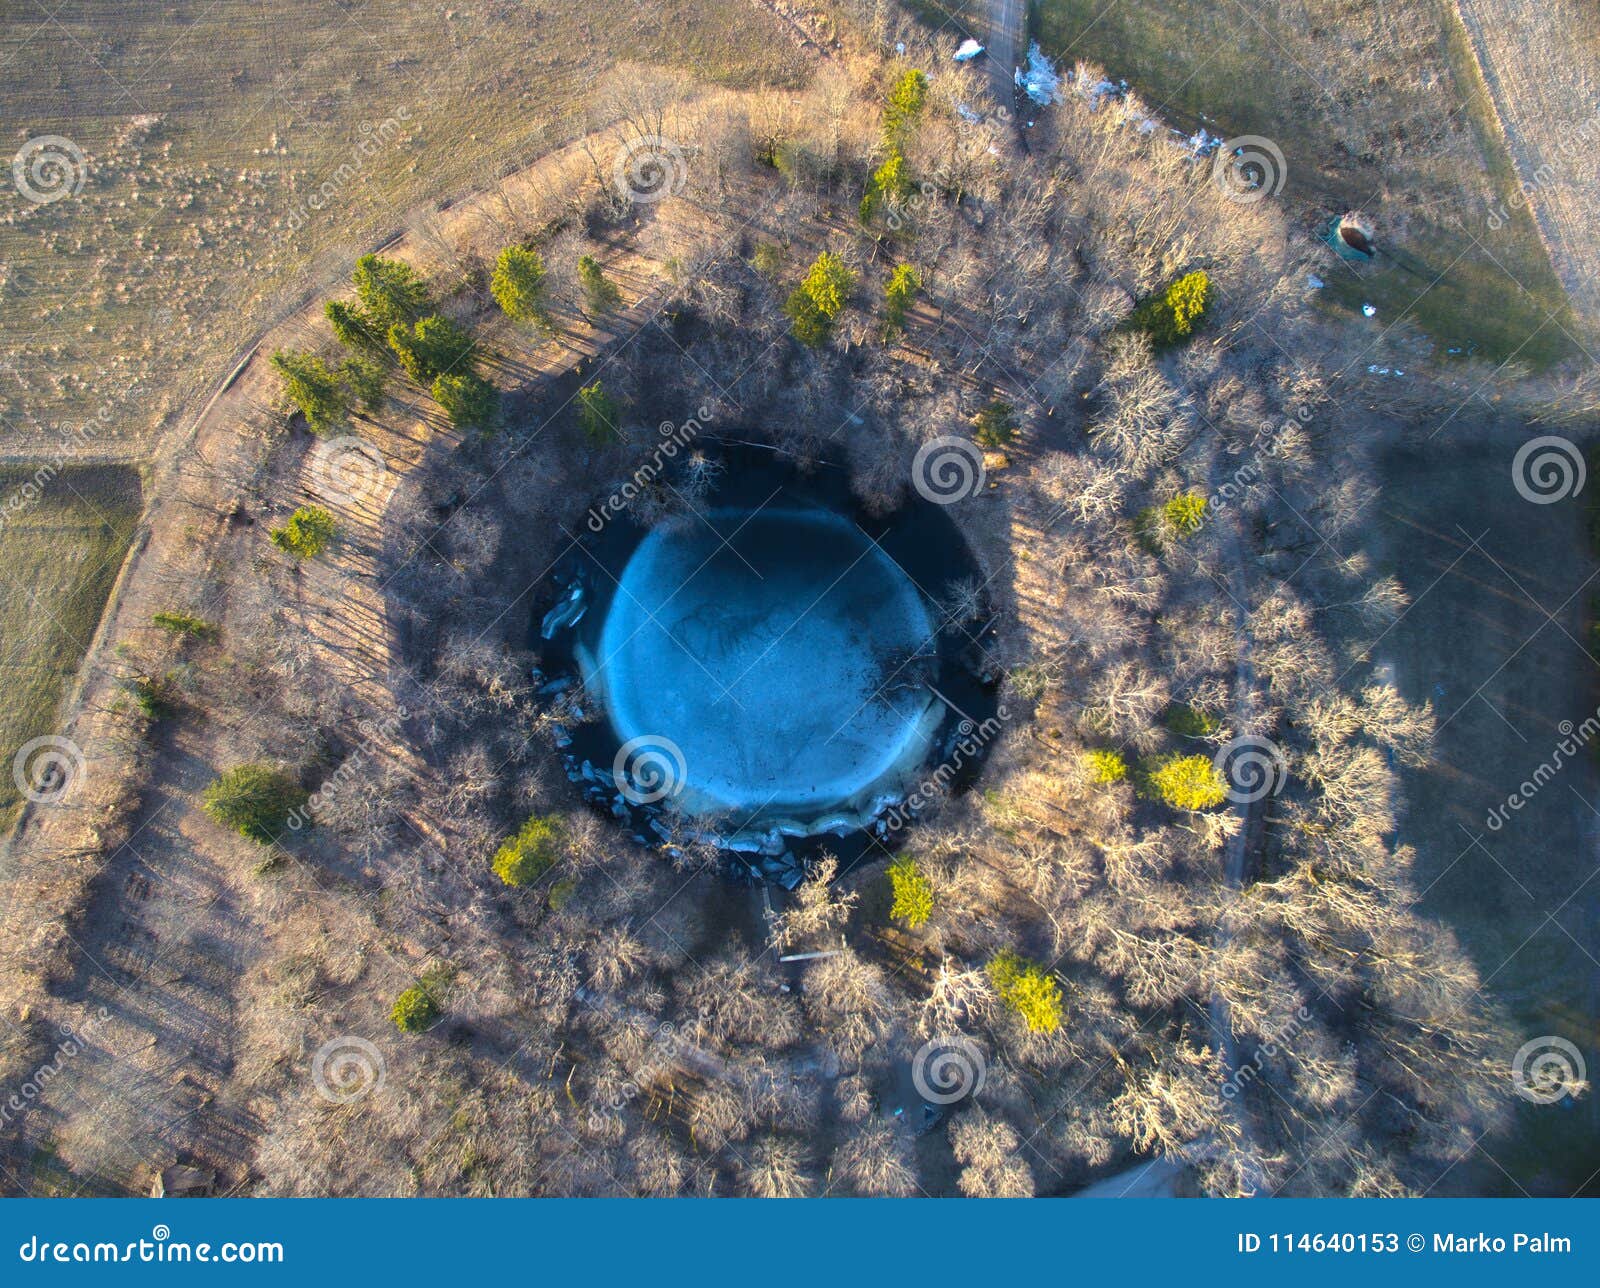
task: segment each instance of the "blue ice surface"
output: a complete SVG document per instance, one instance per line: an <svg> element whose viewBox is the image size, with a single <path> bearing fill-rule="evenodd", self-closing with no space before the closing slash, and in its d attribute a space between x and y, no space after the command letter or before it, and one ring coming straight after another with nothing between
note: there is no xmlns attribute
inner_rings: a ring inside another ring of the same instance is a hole
<svg viewBox="0 0 1600 1288"><path fill-rule="evenodd" d="M578 648L578 662L590 691L601 699L619 740L670 738L682 753L684 790L671 803L688 816L719 819L723 840L777 832L795 837L862 827L884 803L902 797L927 761L945 709L932 691L903 668L893 684L884 683L908 653L934 648L935 627L921 593L906 574L853 523L827 510L792 507L758 511L717 509L673 520L648 534L626 563L595 646Z"/></svg>

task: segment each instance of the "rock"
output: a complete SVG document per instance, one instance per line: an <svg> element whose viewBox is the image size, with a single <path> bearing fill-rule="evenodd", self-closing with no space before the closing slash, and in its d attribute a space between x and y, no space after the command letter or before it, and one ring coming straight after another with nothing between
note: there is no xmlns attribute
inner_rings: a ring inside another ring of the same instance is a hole
<svg viewBox="0 0 1600 1288"><path fill-rule="evenodd" d="M582 582L576 582L563 600L544 617L541 626L541 637L547 640L552 638L558 631L572 627L580 621L587 611L587 606L584 602L584 588Z"/></svg>

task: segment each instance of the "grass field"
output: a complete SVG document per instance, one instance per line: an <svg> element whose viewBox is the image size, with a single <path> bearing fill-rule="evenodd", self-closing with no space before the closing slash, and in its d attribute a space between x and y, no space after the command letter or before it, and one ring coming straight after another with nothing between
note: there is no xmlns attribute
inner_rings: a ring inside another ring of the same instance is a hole
<svg viewBox="0 0 1600 1288"><path fill-rule="evenodd" d="M0 642L0 751L5 769L0 775L0 831L9 825L21 800L9 768L19 746L31 738L56 732L56 718L65 692L77 670L129 547L142 506L139 473L123 467L85 467L65 470L44 485L41 497L30 506L9 512L0 533ZM0 468L0 496L10 497L35 476L32 470Z"/></svg>
<svg viewBox="0 0 1600 1288"><path fill-rule="evenodd" d="M811 70L789 27L756 0L589 0L541 0L448 8L385 0L355 4L264 4L256 0L72 0L47 12L11 5L0 16L0 118L9 126L0 166L0 451L17 455L54 436L56 425L116 410L96 454L142 458L172 414L224 375L227 358L314 274L344 272L355 251L395 229L413 206L479 189L582 132L580 113L606 94L607 77L626 65L675 68L702 81L740 86L801 83ZM11 150L45 134L65 136L82 152L77 193L42 205L29 201L11 179ZM124 392L135 382L147 392L132 400Z"/></svg>
<svg viewBox="0 0 1600 1288"><path fill-rule="evenodd" d="M1548 762L1562 738L1562 721L1579 727L1600 702L1600 667L1585 649L1585 620L1599 578L1583 532L1583 498L1541 507L1518 496L1510 473L1515 444L1461 448L1440 439L1427 450L1398 452L1387 458L1373 551L1385 569L1399 574L1414 604L1376 649L1375 661L1391 663L1407 699L1432 701L1440 722L1435 764L1407 775L1408 807L1397 839L1415 847L1423 910L1457 929L1489 993L1508 1009L1516 1043L1556 1034L1592 1056L1600 1030L1600 885L1594 855L1600 821L1600 775L1593 743L1539 788L1495 830L1487 815ZM1600 1107L1592 1095L1572 1104L1517 1104L1516 1128L1509 1138L1488 1138L1447 1177L1441 1192L1569 1194L1600 1170ZM1504 1054L1509 1071L1516 1046Z"/></svg>
<svg viewBox="0 0 1600 1288"><path fill-rule="evenodd" d="M1318 5L1291 0L1241 7L1172 0L1156 5L1103 4L1100 0L1032 0L1030 30L1059 61L1092 60L1125 80L1174 124L1230 136L1265 135L1284 152L1289 177L1283 193L1310 229L1354 206L1377 217L1384 259L1357 269L1330 261L1325 304L1352 313L1372 302L1382 326L1407 316L1440 350L1541 368L1575 355L1573 315L1527 211L1508 204L1503 227L1491 227L1489 214L1513 193L1513 168L1493 124L1481 82L1458 30L1430 0L1401 0L1377 21L1369 6L1338 0Z"/></svg>

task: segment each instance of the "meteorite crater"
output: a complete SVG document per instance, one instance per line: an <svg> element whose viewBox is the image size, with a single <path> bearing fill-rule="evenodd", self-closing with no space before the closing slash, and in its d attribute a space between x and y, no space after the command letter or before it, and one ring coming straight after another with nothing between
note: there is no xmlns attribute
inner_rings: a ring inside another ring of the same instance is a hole
<svg viewBox="0 0 1600 1288"><path fill-rule="evenodd" d="M949 514L917 499L888 515L867 515L851 499L842 469L824 467L805 477L770 453L748 451L725 457L718 487L646 526L632 508L602 505L589 513L604 519L560 570L536 620L544 673L581 679L583 708L562 732L570 778L649 841L676 835L668 820L732 852L773 857L806 853L808 840L895 833L930 801L927 773L996 711L983 645L987 626L978 567Z"/></svg>

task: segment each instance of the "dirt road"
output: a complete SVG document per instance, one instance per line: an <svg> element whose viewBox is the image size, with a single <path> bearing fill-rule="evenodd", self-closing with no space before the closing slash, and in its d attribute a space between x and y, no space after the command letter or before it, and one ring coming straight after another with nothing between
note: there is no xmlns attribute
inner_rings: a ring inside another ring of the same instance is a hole
<svg viewBox="0 0 1600 1288"><path fill-rule="evenodd" d="M994 94L1003 105L1010 106L1014 94L1014 74L1024 47L1026 16L1026 0L990 0L987 6L986 59L994 84Z"/></svg>
<svg viewBox="0 0 1600 1288"><path fill-rule="evenodd" d="M1569 0L1547 0L1534 6L1514 0L1455 0L1451 8L1463 26L1525 196L1556 273L1580 317L1591 327L1600 327L1600 227L1592 216L1600 197L1600 106L1592 7ZM1467 229L1492 256L1504 216L1485 210L1481 225Z"/></svg>

